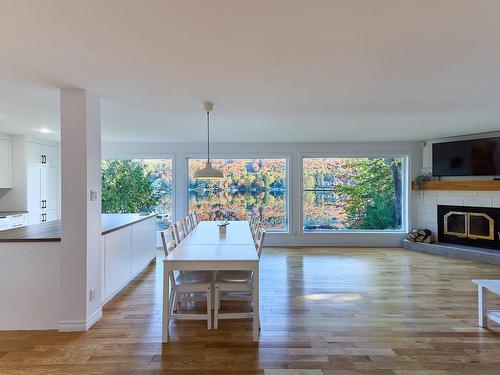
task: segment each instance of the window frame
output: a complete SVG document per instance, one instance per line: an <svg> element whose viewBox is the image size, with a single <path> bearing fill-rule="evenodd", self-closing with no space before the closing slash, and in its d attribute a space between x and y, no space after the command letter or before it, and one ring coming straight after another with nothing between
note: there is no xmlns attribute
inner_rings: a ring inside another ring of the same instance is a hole
<svg viewBox="0 0 500 375"><path fill-rule="evenodd" d="M291 233L291 190L290 182L291 180L291 173L292 153L259 153L211 153L210 160L221 159L284 159L286 163L285 168L285 181L286 185L285 200L286 227L283 231L271 230L267 230L268 233L277 234L287 234ZM206 153L186 153L184 156L184 199L184 204L183 208L184 212L189 213L189 159L206 159L207 157Z"/></svg>
<svg viewBox="0 0 500 375"><path fill-rule="evenodd" d="M359 234L363 233L382 234L399 234L408 232L409 222L409 204L409 188L410 184L409 177L409 168L411 161L411 155L407 152L392 152L388 153L384 152L379 153L375 152L365 153L349 153L345 152L339 153L331 152L333 153L300 153L300 199L301 203L299 209L300 223L299 221L301 235L319 235L346 234ZM402 195L402 222L401 229L394 230L372 229L345 229L325 230L321 231L317 230L304 230L304 159L315 158L383 158L398 157L403 158L402 175L402 185L401 189Z"/></svg>
<svg viewBox="0 0 500 375"><path fill-rule="evenodd" d="M164 160L172 160L172 201L171 210L172 222L175 222L176 214L176 159L174 153L139 153L135 154L125 153L119 153L115 154L111 153L101 154L101 160L145 160L149 159ZM160 231L156 231L157 235L157 247L159 242L158 240Z"/></svg>

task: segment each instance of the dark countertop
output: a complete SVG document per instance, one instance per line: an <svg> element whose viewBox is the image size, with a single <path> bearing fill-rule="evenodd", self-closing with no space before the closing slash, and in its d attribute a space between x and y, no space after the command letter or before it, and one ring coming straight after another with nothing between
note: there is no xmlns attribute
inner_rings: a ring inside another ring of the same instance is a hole
<svg viewBox="0 0 500 375"><path fill-rule="evenodd" d="M41 241L61 241L61 220L26 226L13 229L0 231L0 242L18 242ZM156 216L155 214L141 215L143 214L102 214L102 235L104 235L133 224Z"/></svg>
<svg viewBox="0 0 500 375"><path fill-rule="evenodd" d="M3 217L17 215L26 214L29 212L27 211L0 211L0 217Z"/></svg>

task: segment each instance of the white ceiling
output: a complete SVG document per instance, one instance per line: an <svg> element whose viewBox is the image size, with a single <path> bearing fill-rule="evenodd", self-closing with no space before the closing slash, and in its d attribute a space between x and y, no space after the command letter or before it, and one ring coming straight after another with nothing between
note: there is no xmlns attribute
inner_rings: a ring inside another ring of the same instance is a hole
<svg viewBox="0 0 500 375"><path fill-rule="evenodd" d="M34 133L43 126L55 130L51 137L58 138L58 87L77 87L96 92L102 97L103 139L107 141L197 142L204 140L205 132L201 101L212 100L215 104L213 119L213 142L289 142L397 140L418 140L500 129L500 0L304 0L200 1L106 0L0 0L0 130L15 133Z"/></svg>

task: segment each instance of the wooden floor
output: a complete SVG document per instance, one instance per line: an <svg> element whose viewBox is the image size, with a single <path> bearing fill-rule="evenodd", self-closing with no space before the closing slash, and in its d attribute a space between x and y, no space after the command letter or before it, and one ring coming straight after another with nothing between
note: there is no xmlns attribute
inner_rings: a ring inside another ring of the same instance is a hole
<svg viewBox="0 0 500 375"><path fill-rule="evenodd" d="M87 333L29 332L0 332L0 374L95 374L104 373L137 374L163 373L174 374L259 374L276 375L419 374L500 374L500 328L479 329L476 320L476 291L470 280L476 278L500 278L500 267L394 249L266 249L261 264L261 343L251 343L251 321L222 321L219 330L208 332L203 321L175 322L171 324L172 343L161 345L161 267L153 265L105 307L103 318ZM232 305L231 310L243 307Z"/></svg>

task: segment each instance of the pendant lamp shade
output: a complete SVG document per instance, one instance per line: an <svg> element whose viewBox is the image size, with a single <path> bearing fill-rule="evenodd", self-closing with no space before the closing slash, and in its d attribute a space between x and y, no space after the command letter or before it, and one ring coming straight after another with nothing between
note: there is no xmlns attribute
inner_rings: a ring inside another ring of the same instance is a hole
<svg viewBox="0 0 500 375"><path fill-rule="evenodd" d="M195 172L194 177L196 179L220 179L224 177L222 171L217 169L212 166L210 159L210 113L213 108L213 103L206 102L208 103L204 103L204 109L206 113L207 117L207 161L205 167L200 169Z"/></svg>
<svg viewBox="0 0 500 375"><path fill-rule="evenodd" d="M213 167L210 161L207 161L207 162L204 168L199 169L195 172L194 177L198 179L219 179L224 177L222 171Z"/></svg>

